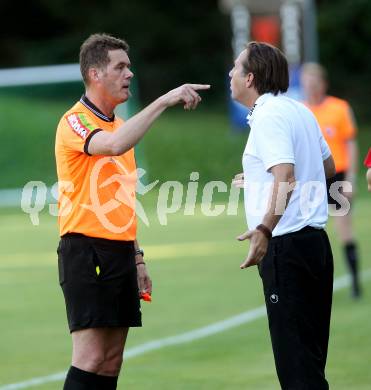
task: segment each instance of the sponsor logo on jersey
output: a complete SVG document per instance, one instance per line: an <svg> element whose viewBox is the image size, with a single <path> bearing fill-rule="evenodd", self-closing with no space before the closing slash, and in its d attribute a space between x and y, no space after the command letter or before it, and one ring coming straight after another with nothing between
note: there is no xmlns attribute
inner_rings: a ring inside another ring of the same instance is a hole
<svg viewBox="0 0 371 390"><path fill-rule="evenodd" d="M85 140L90 132L90 131L87 127L83 125L78 115L74 114L71 114L67 116L67 121L69 124L72 130L80 137L84 140Z"/></svg>

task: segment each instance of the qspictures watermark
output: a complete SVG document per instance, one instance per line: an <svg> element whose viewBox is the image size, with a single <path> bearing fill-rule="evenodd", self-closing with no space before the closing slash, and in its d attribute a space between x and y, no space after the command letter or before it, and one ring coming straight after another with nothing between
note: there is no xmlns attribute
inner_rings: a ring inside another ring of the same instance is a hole
<svg viewBox="0 0 371 390"><path fill-rule="evenodd" d="M156 217L160 225L167 225L169 215L181 212L186 216L194 216L198 206L202 214L207 217L217 217L224 213L229 216L237 216L241 192L241 188L249 198L245 205L246 211L250 214L256 216L264 216L271 200L269 195L272 188L273 182L258 182L240 181L238 185L221 181L211 181L201 185L199 172L191 172L188 183L184 184L179 181L166 181L162 183L158 180L145 185L142 180L147 172L143 168L138 168L132 172L125 171L121 174L116 173L102 182L98 182L99 174L106 163L112 163L111 156L98 160L89 178L90 203L73 204L71 198L77 189L71 181L61 181L54 184L50 189L41 181L29 181L22 190L21 209L29 215L31 223L35 226L40 225L40 213L47 207L50 215L58 217L65 217L72 212L73 207L81 207L94 215L104 228L114 233L122 233L132 226L136 216L147 226L151 225L147 213L140 199L141 196L157 191L155 199ZM300 214L304 217L308 215L316 208L327 202L327 189L324 183L317 181L313 181L302 183L297 181L294 186L288 183L280 183L278 201L276 205L275 213L280 216L284 212L288 194L293 191L290 201L294 199L299 203ZM332 183L329 193L338 203L338 208L329 207L329 214L333 216L347 215L350 208L350 203L344 193L352 191L351 183L344 181ZM110 213L124 206L132 212L120 227L109 218ZM113 197L104 203L100 201L99 192L103 187L115 186L116 190ZM214 198L217 193L223 193L228 200L224 202L215 202ZM48 194L52 196L53 202L47 202ZM197 202L201 197L201 203Z"/></svg>
<svg viewBox="0 0 371 390"><path fill-rule="evenodd" d="M146 225L150 225L147 213L141 201L138 197L156 191L155 203L156 217L160 225L167 225L169 215L181 212L186 216L194 216L198 206L204 216L216 217L224 213L228 215L237 215L240 198L240 189L230 183L228 185L222 181L210 181L201 187L199 180L199 172L192 172L188 183L184 184L179 181L166 181L162 183L158 180L145 185L140 179L146 174L145 170L138 168L135 173L138 179L134 194L127 190L121 177L115 177L108 185L119 180L121 190L116 192L115 197L105 204L100 204L97 186L95 180L90 180L90 195L91 203L87 205L83 203L77 206L88 210L93 213L105 228L113 232L121 231L125 226L113 226L107 215L123 204L132 209L136 216ZM43 181L29 181L22 189L21 207L24 212L29 215L32 224L37 227L40 223L40 213L47 209L49 214L56 217L65 216L72 212L73 204L69 196L75 191L74 183L67 181L56 182L50 189ZM229 200L225 203L213 201L217 192L227 194ZM201 194L201 203L196 202ZM52 202L47 201L51 196Z"/></svg>

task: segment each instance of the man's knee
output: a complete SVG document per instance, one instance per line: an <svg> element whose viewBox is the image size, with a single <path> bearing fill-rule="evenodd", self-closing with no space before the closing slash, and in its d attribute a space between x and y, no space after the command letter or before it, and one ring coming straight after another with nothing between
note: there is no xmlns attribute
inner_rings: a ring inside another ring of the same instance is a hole
<svg viewBox="0 0 371 390"><path fill-rule="evenodd" d="M120 372L123 360L123 358L122 353L117 352L113 353L112 352L108 354L107 354L103 364L99 373L102 375L111 376L118 376Z"/></svg>
<svg viewBox="0 0 371 390"><path fill-rule="evenodd" d="M73 354L72 365L81 369L87 371L100 375L113 376L118 376L121 368L123 358L122 357L127 331L121 329L119 330L93 329L89 329L73 334Z"/></svg>
<svg viewBox="0 0 371 390"><path fill-rule="evenodd" d="M95 351L94 353L90 353L85 355L81 353L73 363L73 365L85 371L108 376L117 376L119 375L123 360L122 353L109 351L106 355L103 351Z"/></svg>
<svg viewBox="0 0 371 390"><path fill-rule="evenodd" d="M105 364L105 357L103 352L99 351L89 351L89 353L82 352L76 355L72 362L72 365L77 367L85 371L95 373L99 373L103 368Z"/></svg>

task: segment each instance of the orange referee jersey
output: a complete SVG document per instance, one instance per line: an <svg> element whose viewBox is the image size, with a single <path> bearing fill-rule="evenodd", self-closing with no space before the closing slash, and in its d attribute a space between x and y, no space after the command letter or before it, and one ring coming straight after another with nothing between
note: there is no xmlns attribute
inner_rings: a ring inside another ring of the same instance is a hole
<svg viewBox="0 0 371 390"><path fill-rule="evenodd" d="M348 151L347 142L355 137L356 133L356 126L353 117L352 111L349 104L344 100L332 96L328 96L318 105L310 105L306 103L307 107L313 112L321 128L324 137L328 144L335 162L336 170L338 172L343 172L348 170L350 161Z"/></svg>
<svg viewBox="0 0 371 390"><path fill-rule="evenodd" d="M116 116L108 118L84 96L71 109L64 114L59 123L56 135L55 151L59 188L59 224L61 237L67 233L80 233L88 236L116 240L130 241L136 239L135 189L136 185L136 163L133 149L120 156L107 156L89 155L87 148L91 138L96 132L103 130L113 132L124 122Z"/></svg>

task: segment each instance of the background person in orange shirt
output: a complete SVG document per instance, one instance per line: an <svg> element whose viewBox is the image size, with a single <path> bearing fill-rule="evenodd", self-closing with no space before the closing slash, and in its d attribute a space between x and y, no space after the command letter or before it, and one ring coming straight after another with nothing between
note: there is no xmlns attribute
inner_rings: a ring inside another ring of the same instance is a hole
<svg viewBox="0 0 371 390"><path fill-rule="evenodd" d="M114 114L115 107L129 98L130 82L133 76L128 55L128 46L125 41L103 34L93 34L82 44L80 51L80 66L86 89L85 95L61 118L57 129L55 150L59 185L59 222L61 238L58 249L59 280L65 297L68 322L73 344L72 361L64 386L64 390L115 390L122 363L124 347L129 328L141 325L139 293L151 293L152 283L143 260L143 253L136 239L135 190L136 184L136 167L133 147L138 143L159 115L169 107L183 103L185 109L195 109L201 100L196 90L209 89L210 85L186 84L161 96L125 123Z"/></svg>
<svg viewBox="0 0 371 390"><path fill-rule="evenodd" d="M327 182L328 190L332 183L339 181L349 181L352 185L352 192L342 192L351 202L355 189L357 172L358 154L358 149L356 141L356 126L350 105L344 100L331 96L327 95L328 84L326 70L320 65L316 63L307 63L303 65L301 75L301 82L305 97L305 104L312 110L318 121L325 139L329 146L335 162L336 170L336 176ZM344 253L350 273L352 277L352 296L356 298L360 297L361 293L359 278L359 262L357 246L352 227L352 223L351 210L345 216L334 216L334 222L343 246ZM341 205L328 193L328 198L329 204L334 204L337 210Z"/></svg>

